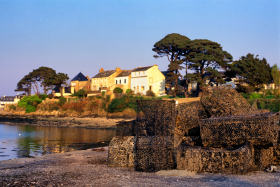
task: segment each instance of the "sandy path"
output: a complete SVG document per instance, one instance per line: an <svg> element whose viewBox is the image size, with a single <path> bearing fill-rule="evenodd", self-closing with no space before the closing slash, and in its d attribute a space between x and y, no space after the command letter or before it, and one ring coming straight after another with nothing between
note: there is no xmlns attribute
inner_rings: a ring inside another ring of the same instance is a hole
<svg viewBox="0 0 280 187"><path fill-rule="evenodd" d="M106 151L102 152L96 152L89 150L76 151L72 152L40 156L33 158L24 158L2 161L0 163L0 186L84 186L161 186L159 187L168 186L232 186L236 187L247 186L280 186L280 172L271 173L263 172L253 172L246 175L234 175L212 174L207 173L199 174L183 171L161 171L157 173L151 173L137 172L132 168L117 168L107 167L106 163L108 152L106 147Z"/></svg>

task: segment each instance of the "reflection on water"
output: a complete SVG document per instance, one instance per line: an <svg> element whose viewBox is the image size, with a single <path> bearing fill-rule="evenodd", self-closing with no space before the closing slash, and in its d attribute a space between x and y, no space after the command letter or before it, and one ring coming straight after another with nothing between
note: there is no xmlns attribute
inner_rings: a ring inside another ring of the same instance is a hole
<svg viewBox="0 0 280 187"><path fill-rule="evenodd" d="M47 127L25 126L18 126L6 125L0 124L0 160L5 160L15 158L26 157L30 157L34 156L47 154L52 153L58 153L71 151L79 149L85 149L93 147L102 146L108 145L109 141L115 136L116 132L115 130L86 129L82 128L69 128Z"/></svg>

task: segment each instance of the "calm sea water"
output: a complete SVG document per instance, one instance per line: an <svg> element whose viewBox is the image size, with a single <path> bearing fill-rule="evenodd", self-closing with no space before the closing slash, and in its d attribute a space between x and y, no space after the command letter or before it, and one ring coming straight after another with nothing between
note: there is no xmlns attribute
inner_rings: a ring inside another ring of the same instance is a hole
<svg viewBox="0 0 280 187"><path fill-rule="evenodd" d="M84 129L86 128L70 128L48 127L32 126L12 125L8 125L0 124L0 161L9 159L25 157L29 157L53 153L58 153L71 151L81 149L87 149L89 148L108 145L109 141L116 135L116 130Z"/></svg>

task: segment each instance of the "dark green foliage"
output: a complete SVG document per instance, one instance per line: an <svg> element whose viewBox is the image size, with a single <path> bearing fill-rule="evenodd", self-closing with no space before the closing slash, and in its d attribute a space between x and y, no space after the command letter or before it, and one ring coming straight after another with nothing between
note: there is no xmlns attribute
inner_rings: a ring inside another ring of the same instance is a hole
<svg viewBox="0 0 280 187"><path fill-rule="evenodd" d="M174 94L176 94L179 90L178 80L182 77L182 76L179 71L180 69L181 71L183 67L181 66L185 60L185 56L189 49L189 48L191 41L188 37L178 34L174 33L170 34L169 34L155 44L153 49L152 50L158 54L153 56L156 58L166 56L169 61L168 70L169 71L168 76L166 82L171 86L169 87L174 87Z"/></svg>
<svg viewBox="0 0 280 187"><path fill-rule="evenodd" d="M25 92L27 96L28 95L31 95L31 90L32 84L34 81L31 76L30 74L26 75L25 74L24 78L21 79L17 84L17 89L16 87L15 91Z"/></svg>
<svg viewBox="0 0 280 187"><path fill-rule="evenodd" d="M70 96L75 97L82 98L86 97L87 93L88 92L82 89L79 90Z"/></svg>
<svg viewBox="0 0 280 187"><path fill-rule="evenodd" d="M257 102L258 109L267 109L271 111L269 112L279 112L280 110L280 99L258 99Z"/></svg>
<svg viewBox="0 0 280 187"><path fill-rule="evenodd" d="M40 83L44 90L44 94L47 94L48 91L54 88L53 87L53 86L49 84L47 84L44 80L51 78L52 76L56 74L56 71L51 68L47 67L42 67L44 66L40 67L32 72L31 71L31 75L36 81L40 82Z"/></svg>
<svg viewBox="0 0 280 187"><path fill-rule="evenodd" d="M123 89L122 89L118 87L116 87L113 91L113 93L123 93Z"/></svg>
<svg viewBox="0 0 280 187"><path fill-rule="evenodd" d="M129 95L131 96L125 95L124 96L120 98L116 98L112 100L112 102L108 105L108 109L106 110L110 113L117 112L122 112L124 109L129 108L134 110L137 111L137 105L136 100L144 100L142 99L150 100L159 99L161 100L163 98L147 98L140 96L135 96Z"/></svg>
<svg viewBox="0 0 280 187"><path fill-rule="evenodd" d="M60 97L59 99L59 103L62 105L66 103L67 101L67 99L63 97Z"/></svg>
<svg viewBox="0 0 280 187"><path fill-rule="evenodd" d="M258 57L258 54L255 58L253 54L248 53L246 56L242 56L239 61L234 61L229 67L232 75L237 75L241 76L241 79L237 80L241 83L246 83L253 87L258 87L270 82L271 78L271 71L270 67L265 58L264 57L261 61Z"/></svg>
<svg viewBox="0 0 280 187"><path fill-rule="evenodd" d="M245 86L238 84L236 86L236 90L240 93L252 93L254 90L255 89L251 86Z"/></svg>
<svg viewBox="0 0 280 187"><path fill-rule="evenodd" d="M44 80L48 79L55 74L55 70L52 69L47 67L41 67L39 68L34 70L27 75L26 75L18 82L17 87L15 91L22 91L26 92L27 95L31 95L31 88L33 84L34 86L34 88L35 94L39 94L39 89L38 91L39 82L44 89L44 93L47 94L48 90L52 89L53 87L54 86L50 85L44 81Z"/></svg>
<svg viewBox="0 0 280 187"><path fill-rule="evenodd" d="M149 90L146 91L146 96L150 96L155 97L155 93L153 91Z"/></svg>
<svg viewBox="0 0 280 187"><path fill-rule="evenodd" d="M62 89L62 85L64 85L68 83L66 82L69 78L67 74L61 73L57 73L59 74L53 74L48 78L50 79L45 79L44 82L44 84L49 85L58 86L62 97L63 97Z"/></svg>
<svg viewBox="0 0 280 187"><path fill-rule="evenodd" d="M47 94L41 94L39 97L40 99L44 100L49 97L48 96Z"/></svg>
<svg viewBox="0 0 280 187"><path fill-rule="evenodd" d="M133 93L132 89L127 89L126 92L129 96L130 95Z"/></svg>
<svg viewBox="0 0 280 187"><path fill-rule="evenodd" d="M193 82L197 82L197 96L201 90L201 86L205 86L206 79L210 82L216 81L218 83L225 83L217 69L226 68L232 60L232 55L227 52L223 50L221 45L215 42L209 40L201 39L197 39L192 41L190 49L186 55L186 59L187 63L189 69L193 70L196 73L192 74L188 74L185 76L189 81Z"/></svg>
<svg viewBox="0 0 280 187"><path fill-rule="evenodd" d="M25 107L26 109L26 113L37 111L36 110L37 105L41 103L42 102L42 98L41 100L37 95L33 95L31 96L25 96L18 102L18 106L21 107ZM35 107L35 111L34 109Z"/></svg>

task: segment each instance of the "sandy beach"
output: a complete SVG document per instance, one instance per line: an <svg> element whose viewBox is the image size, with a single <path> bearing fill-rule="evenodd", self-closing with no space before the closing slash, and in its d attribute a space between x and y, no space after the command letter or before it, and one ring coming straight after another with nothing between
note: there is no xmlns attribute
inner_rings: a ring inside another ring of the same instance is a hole
<svg viewBox="0 0 280 187"><path fill-rule="evenodd" d="M21 125L42 126L46 126L67 127L74 127L87 128L108 129L115 129L116 127L117 122L123 120L127 121L135 119L133 118L117 118L95 117L66 117L44 116L39 116L17 115L6 115L0 114L0 124L14 124Z"/></svg>
<svg viewBox="0 0 280 187"><path fill-rule="evenodd" d="M137 172L132 168L108 167L107 165L108 147L105 147L105 151L101 152L92 151L91 149L87 150L82 150L71 152L46 155L29 158L23 158L1 161L0 164L0 186L162 186L216 186L232 186L234 187L247 186L251 187L256 186L280 186L280 172L269 173L264 171L256 172L252 172L245 175L231 175L204 173L199 174L191 172L175 170L169 171L160 171L156 173Z"/></svg>

